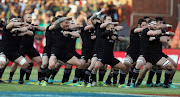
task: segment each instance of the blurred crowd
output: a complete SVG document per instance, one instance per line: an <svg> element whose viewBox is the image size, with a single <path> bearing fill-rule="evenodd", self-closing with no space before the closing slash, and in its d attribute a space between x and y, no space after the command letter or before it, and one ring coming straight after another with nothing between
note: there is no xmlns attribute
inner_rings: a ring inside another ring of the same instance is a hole
<svg viewBox="0 0 180 97"><path fill-rule="evenodd" d="M117 21L123 24L124 22L128 27L130 12L130 7L129 0L0 0L0 19L6 22L7 24L7 21L10 15L14 15L22 17L26 13L30 13L32 16L32 23L37 25L45 27L45 28L50 24L53 17L56 16L60 15L65 16L72 16L78 25L79 24L85 25L87 21L87 17L98 11L104 7L106 8L106 12L105 10L104 14L108 14L112 16L113 20L113 21ZM44 32L37 31L36 33L35 40L35 46L37 46L36 48L42 48L38 46L40 45L44 36ZM128 37L128 33L129 29L127 26L127 31L124 30ZM125 25L124 28L126 28Z"/></svg>
<svg viewBox="0 0 180 97"><path fill-rule="evenodd" d="M106 7L106 11L105 13L110 15L112 16L114 21L128 22L126 21L128 21L128 17L127 19L129 13L128 9L129 5L128 4L128 0L125 0L126 2L124 3L124 0L5 0L0 0L1 1L0 6L0 17L1 19L6 21L10 15L22 16L26 13L30 13L32 16L34 25L35 24L37 24L44 27L47 27L51 21L53 17L58 15L67 16L73 16L73 19L79 24L85 24L87 20L86 17L101 9L101 8ZM41 32L37 32L37 34L44 34ZM123 1L124 4L122 4Z"/></svg>

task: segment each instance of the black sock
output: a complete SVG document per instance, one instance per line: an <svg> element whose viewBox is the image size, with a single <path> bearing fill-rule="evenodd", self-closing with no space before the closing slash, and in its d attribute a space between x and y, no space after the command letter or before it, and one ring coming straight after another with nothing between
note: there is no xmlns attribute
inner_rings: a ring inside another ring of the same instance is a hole
<svg viewBox="0 0 180 97"><path fill-rule="evenodd" d="M27 67L29 68L26 69L26 80L29 80L32 70L33 64L33 62L28 63L31 65Z"/></svg>
<svg viewBox="0 0 180 97"><path fill-rule="evenodd" d="M113 72L113 84L116 84L117 83L117 79L119 72L119 70L114 69Z"/></svg>
<svg viewBox="0 0 180 97"><path fill-rule="evenodd" d="M172 81L175 74L175 72L173 72L173 74L169 81L169 84L172 84Z"/></svg>
<svg viewBox="0 0 180 97"><path fill-rule="evenodd" d="M148 84L152 83L153 76L155 75L155 69L151 68L149 72L147 83Z"/></svg>
<svg viewBox="0 0 180 97"><path fill-rule="evenodd" d="M69 81L70 73L71 75L72 68L70 69L66 69L65 67L64 71L63 80L62 78L62 83L67 82Z"/></svg>
<svg viewBox="0 0 180 97"><path fill-rule="evenodd" d="M133 75L133 69L135 68L130 68L129 71L128 83L132 83L131 82Z"/></svg>
<svg viewBox="0 0 180 97"><path fill-rule="evenodd" d="M140 69L138 69L134 68L133 73L133 77L132 84L133 82L135 86L135 84L139 74Z"/></svg>
<svg viewBox="0 0 180 97"><path fill-rule="evenodd" d="M32 68L30 69L27 68L26 71L26 80L29 80L32 70Z"/></svg>
<svg viewBox="0 0 180 97"><path fill-rule="evenodd" d="M2 78L2 76L5 70L5 68L1 69L0 70L0 78Z"/></svg>
<svg viewBox="0 0 180 97"><path fill-rule="evenodd" d="M45 81L48 82L49 78L52 73L52 69L51 71L49 68L46 70Z"/></svg>
<svg viewBox="0 0 180 97"><path fill-rule="evenodd" d="M126 73L122 71L121 70L120 75L119 84L124 84L125 82Z"/></svg>
<svg viewBox="0 0 180 97"><path fill-rule="evenodd" d="M85 73L84 80L85 84L89 83L89 76L91 75L91 71L90 70L86 70Z"/></svg>
<svg viewBox="0 0 180 97"><path fill-rule="evenodd" d="M138 79L137 85L141 85L141 84L143 80L142 79Z"/></svg>
<svg viewBox="0 0 180 97"><path fill-rule="evenodd" d="M165 73L165 77L164 84L167 85L169 84L169 80L172 72L172 69L166 69Z"/></svg>
<svg viewBox="0 0 180 97"><path fill-rule="evenodd" d="M11 81L15 72L10 72L9 80L10 79Z"/></svg>
<svg viewBox="0 0 180 97"><path fill-rule="evenodd" d="M99 72L99 81L103 81L106 71L107 70L100 69Z"/></svg>
<svg viewBox="0 0 180 97"><path fill-rule="evenodd" d="M159 70L156 70L157 79L156 80L156 84L160 83L161 76L162 72L162 69L157 69Z"/></svg>
<svg viewBox="0 0 180 97"><path fill-rule="evenodd" d="M45 76L45 74L46 70L41 68L41 66L38 73L38 81L40 81L44 80Z"/></svg>
<svg viewBox="0 0 180 97"><path fill-rule="evenodd" d="M79 79L81 75L81 70L83 69L80 69L76 68L75 73L74 80L73 78L73 83L76 83Z"/></svg>
<svg viewBox="0 0 180 97"><path fill-rule="evenodd" d="M26 69L21 68L20 71L20 77L19 81L23 81L24 76L26 72Z"/></svg>
<svg viewBox="0 0 180 97"><path fill-rule="evenodd" d="M92 82L96 82L96 77L97 71L92 70L91 74L92 80Z"/></svg>
<svg viewBox="0 0 180 97"><path fill-rule="evenodd" d="M83 69L82 69L81 73L82 71L81 76L80 82L81 81L83 81L84 80L85 72L87 70Z"/></svg>
<svg viewBox="0 0 180 97"><path fill-rule="evenodd" d="M111 84L111 79L113 76L114 75L110 73L107 78L106 83L107 84Z"/></svg>
<svg viewBox="0 0 180 97"><path fill-rule="evenodd" d="M58 72L59 70L60 69L53 68L51 78L52 79L54 80L54 78Z"/></svg>

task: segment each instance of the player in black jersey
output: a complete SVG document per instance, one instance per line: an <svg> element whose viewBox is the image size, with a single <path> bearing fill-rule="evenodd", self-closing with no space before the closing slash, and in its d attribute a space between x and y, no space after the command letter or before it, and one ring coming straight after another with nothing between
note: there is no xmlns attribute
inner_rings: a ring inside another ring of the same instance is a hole
<svg viewBox="0 0 180 97"><path fill-rule="evenodd" d="M8 83L11 83L12 81L13 76L17 68L17 66L13 64L15 64L14 62L11 66L9 78ZM21 17L20 16L16 17L18 18L18 22L23 22Z"/></svg>
<svg viewBox="0 0 180 97"><path fill-rule="evenodd" d="M169 79L172 72L171 72L174 67L172 63L164 57L162 56L162 52L159 52L157 48L158 48L159 42L160 41L149 41L150 37L150 36L154 36L164 34L164 33L166 34L170 34L168 33L167 33L163 30L157 30L156 22L150 20L149 23L148 28L144 29L142 33L141 32L140 45L141 49L140 47L141 53L139 54L141 54L137 61L135 68L133 71L133 84L131 86L133 87L139 74L139 71L142 66L146 64L146 62L150 62L150 63L158 65L156 66L161 66L165 68L166 68L165 79L163 88L168 88Z"/></svg>
<svg viewBox="0 0 180 97"><path fill-rule="evenodd" d="M52 70L58 59L59 60L60 60L64 62L64 63L76 65L79 70L82 66L82 63L78 60L79 59L67 51L65 47L67 46L66 42L68 38L66 36L69 34L75 36L78 34L76 33L72 33L69 31L65 31L69 29L69 19L72 19L72 17L62 17L55 21L56 22L52 25L51 25L49 29L54 29L55 35L54 33L55 37L54 36L55 40L52 46L51 51L51 56L49 60L49 64L45 78L45 80L43 84L42 85L42 86L46 86L47 84L47 82L52 72Z"/></svg>
<svg viewBox="0 0 180 97"><path fill-rule="evenodd" d="M130 66L129 71L129 77L127 85L130 86L132 76L134 67L137 59L138 59L138 58L140 54L140 32L142 32L144 28L145 29L147 26L147 22L143 19L139 19L138 22L138 27L132 29L130 35L130 44L128 48L127 49L127 54L125 60L124 58L124 63L126 66Z"/></svg>
<svg viewBox="0 0 180 97"><path fill-rule="evenodd" d="M19 23L17 17L12 15L9 19L10 23L8 25L4 26L3 31L3 38L4 48L7 48L3 50L5 51L4 52L7 58L11 61L17 64L23 65L22 66L22 67L20 71L20 78L19 83L22 84L23 84L23 79L24 75L26 72L26 70L30 65L23 56L19 50L20 48L20 43L21 39L24 35L28 35L32 36L34 35L32 31L29 30L25 27L23 27L24 23L20 22Z"/></svg>
<svg viewBox="0 0 180 97"><path fill-rule="evenodd" d="M97 33L96 36L97 37L96 42L97 40L95 47L95 55L97 52L98 58L98 59L96 63L95 62L95 67L96 65L99 66L103 63L101 62L102 56L102 40L101 35L105 30L106 25L109 23L118 24L118 22L112 22L112 18L110 16L106 15L105 17L104 15L104 18L102 22L104 23L99 25L101 26L97 27L99 26L96 26L97 25L99 24L97 22L96 25L94 26L98 28L96 28L98 32L95 33ZM101 86L107 86L103 81L104 76L106 72L107 64L106 64L104 65L103 65L99 71L99 78L98 85ZM96 82L96 72L98 71L92 70L92 75L91 73L92 78L92 82Z"/></svg>
<svg viewBox="0 0 180 97"><path fill-rule="evenodd" d="M32 24L31 25L32 18L30 14L26 14L24 15L24 19L25 27L29 28L27 29L31 31L34 33L34 35L33 36L25 35L22 37L20 45L20 52L25 55L26 56L24 56L30 65L27 69L26 71L26 75L25 84L31 84L30 80L29 82L29 77L30 77L33 65L33 63L32 61L36 61L35 62L37 63L38 72L42 63L42 61L39 53L33 46L34 40L35 31L44 31L45 29L45 28ZM10 74L9 82L11 82L12 78L11 71ZM17 69L18 64L15 64L15 63L11 66L14 67L14 65L15 65ZM31 60L29 59L33 59L32 60L31 62ZM38 76L40 76L39 74Z"/></svg>
<svg viewBox="0 0 180 97"><path fill-rule="evenodd" d="M152 79L151 79L154 74L152 73L156 70L152 69L149 68L151 68L152 66L152 64L148 62L147 62L145 66L144 66L142 71L141 72L137 83L136 86L140 86L142 82L142 81L144 78L146 74L146 72L150 69L150 70L148 82L147 80L147 86L151 86L154 85L150 83L152 83ZM163 53L162 52L162 43L167 43L168 39L168 37L166 36L158 36L156 37L150 37L149 41L154 41L156 38L159 39L160 42L158 48L159 50L158 51L162 53L162 57L163 56L168 59L168 60L174 64L175 62L170 61L173 59L169 60L168 56ZM170 27L172 25L166 24L160 24L162 25L158 24L157 23L157 28L162 29L167 27L168 25ZM172 84L171 86L172 88L176 88L177 87ZM170 35L174 35L171 31L170 33L169 31ZM156 67L156 68L158 67L154 65L153 67ZM173 71L175 69L174 67ZM160 83L160 80L159 81Z"/></svg>
<svg viewBox="0 0 180 97"><path fill-rule="evenodd" d="M3 20L0 19L0 82L5 82L1 80L3 79L1 79L5 69L7 66L9 62L10 61L6 60L6 56L4 55L3 48L2 36L4 24L5 24Z"/></svg>
<svg viewBox="0 0 180 97"><path fill-rule="evenodd" d="M98 58L100 58L100 54L97 54L101 52L97 50L99 50L98 46L99 47L100 46L101 48L101 41L99 37L100 35L100 31L98 29L100 28L101 22L97 17L96 19L97 15L99 15L106 10L104 8L102 9L98 12L93 14L94 15L90 17L90 19L94 27L95 27L96 37L94 49L94 54L91 60L91 64L90 65L85 72L85 75L84 80L85 84L88 84L87 87L91 87L91 83L89 83L89 77L91 74L91 72L93 68L94 67L96 62L97 62ZM96 79L96 75L92 75L91 77L95 77Z"/></svg>
<svg viewBox="0 0 180 97"><path fill-rule="evenodd" d="M153 66L150 70L147 83L147 86L155 86L155 87L162 86L161 82L160 81L162 70L162 68L161 67ZM174 75L177 68L177 64L169 57L162 52L162 55L170 61L174 66L175 68L171 71L173 72L170 78L169 84L171 88L179 88L177 87L176 86L172 84L172 80ZM167 27L172 27L172 25L167 24L163 24L163 18L159 17L157 17L155 18L157 25L158 27L159 25L159 29L165 29ZM155 85L152 83L152 79L155 73L156 73L157 77L156 80L156 84ZM162 44L161 44L159 48L162 49ZM164 36L164 37L168 39L168 36ZM172 32L168 32L171 33L173 36L173 33Z"/></svg>
<svg viewBox="0 0 180 97"><path fill-rule="evenodd" d="M54 39L53 36L54 38L54 31L53 30L49 30L49 27L52 25L53 25L53 23L61 16L56 16L58 17L54 17L52 20L52 21L51 25L49 25L46 29L45 36L46 40L46 44L43 51L42 60L42 64L38 73L41 73L38 75L41 75L38 80L35 84L36 85L40 85L41 81L43 83L44 82L45 74L46 73L45 70L46 70L48 66L49 60L51 53L51 47L53 43ZM56 64L60 64L58 61Z"/></svg>
<svg viewBox="0 0 180 97"><path fill-rule="evenodd" d="M69 32L74 34L69 34L64 37L67 37L67 41L66 39L67 45L65 45L65 47L67 51L68 52L77 57L84 66L85 62L85 61L82 56L78 54L75 50L76 39L80 36L79 33L80 30L78 31L79 28L83 26L81 25L74 24L76 23L72 20L70 21L69 30L67 31L71 31ZM66 85L68 84L64 82L68 82L70 74L71 71L67 72L65 71L70 70L71 70L72 66L68 64L64 65L66 66L64 74L62 81L62 85ZM78 86L81 85L77 82L81 74L82 69L80 69L76 68L75 72L74 81L73 79L73 84L70 84L74 86ZM60 67L60 65L57 65L55 66L56 71L54 70L53 72L52 70L52 75L49 81L50 81L54 80L51 78L53 77L57 74L58 70ZM77 32L74 32L75 31Z"/></svg>
<svg viewBox="0 0 180 97"><path fill-rule="evenodd" d="M119 40L122 41L125 39L122 37L117 35L117 31L119 31L123 29L121 28L123 27L119 26L114 27L114 23L113 25L111 22L109 23L106 24L106 30L104 32L103 31L101 35L102 39L102 58L101 62L102 62L101 66L96 64L94 68L92 69L95 71L97 71L102 65L103 64L109 64L112 68L117 69L121 69L121 73L120 80L118 87L122 87L124 88L128 86L124 85L125 80L125 76L128 71L126 70L126 66L123 64L118 60L114 57L113 52L113 51L115 40Z"/></svg>

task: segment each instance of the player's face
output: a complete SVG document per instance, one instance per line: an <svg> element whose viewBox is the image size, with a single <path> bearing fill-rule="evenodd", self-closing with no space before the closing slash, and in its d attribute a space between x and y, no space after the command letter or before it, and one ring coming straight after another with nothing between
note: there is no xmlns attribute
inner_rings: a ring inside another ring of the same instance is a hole
<svg viewBox="0 0 180 97"><path fill-rule="evenodd" d="M104 21L105 23L112 22L112 18L109 16L108 15Z"/></svg>
<svg viewBox="0 0 180 97"><path fill-rule="evenodd" d="M25 19L27 23L31 23L32 21L32 17L29 13L28 15L26 15Z"/></svg>
<svg viewBox="0 0 180 97"><path fill-rule="evenodd" d="M158 20L157 25L162 25L163 23L163 21L159 21Z"/></svg>
<svg viewBox="0 0 180 97"><path fill-rule="evenodd" d="M146 22L142 22L141 27L142 28L146 28L147 27L147 23Z"/></svg>
<svg viewBox="0 0 180 97"><path fill-rule="evenodd" d="M151 18L149 18L144 19L146 20L147 23L150 19Z"/></svg>
<svg viewBox="0 0 180 97"><path fill-rule="evenodd" d="M91 25L92 24L90 19L88 19L87 24L87 25Z"/></svg>
<svg viewBox="0 0 180 97"><path fill-rule="evenodd" d="M106 30L114 30L114 25L110 25Z"/></svg>
<svg viewBox="0 0 180 97"><path fill-rule="evenodd" d="M152 30L156 30L157 28L157 24L154 24L150 26Z"/></svg>
<svg viewBox="0 0 180 97"><path fill-rule="evenodd" d="M18 22L21 22L21 18L18 18Z"/></svg>
<svg viewBox="0 0 180 97"><path fill-rule="evenodd" d="M76 25L74 24L76 23L72 22L68 24L70 25L68 26L71 26Z"/></svg>
<svg viewBox="0 0 180 97"><path fill-rule="evenodd" d="M70 20L64 20L66 21L62 22L62 27L65 31L66 30L68 29L70 24L69 21Z"/></svg>

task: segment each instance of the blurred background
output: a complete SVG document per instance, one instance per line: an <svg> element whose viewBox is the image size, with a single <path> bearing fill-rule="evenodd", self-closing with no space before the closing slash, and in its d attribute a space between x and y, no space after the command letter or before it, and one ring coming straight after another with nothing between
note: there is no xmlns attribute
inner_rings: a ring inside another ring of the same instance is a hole
<svg viewBox="0 0 180 97"><path fill-rule="evenodd" d="M180 0L0 0L0 19L6 23L10 15L14 15L24 17L22 16L26 13L30 13L32 16L32 23L37 24L46 28L51 22L51 21L53 17L58 15L67 16L73 16L73 20L75 20L77 24L80 24L85 25L87 21L86 17L91 15L95 12L99 11L99 10L105 6L106 10L103 14L108 14L112 16L113 20L119 22L120 25L124 27L124 29L118 33L126 38L126 41L121 43L120 42L116 42L114 51L126 51L126 49L129 43L129 35L130 31L132 28L137 26L137 23L138 19L142 18L145 16L149 16L150 18L161 17L163 18L165 23L172 24L174 28L167 28L168 31L171 31L175 33L175 37L171 37L171 39L168 44L164 44L162 48L180 48L180 44L179 40L180 34L180 23L179 25L180 17ZM35 36L35 40L34 44L35 48L41 52L45 44L44 33L44 32L37 31ZM81 49L81 39L78 39L76 43L76 47L77 49Z"/></svg>

